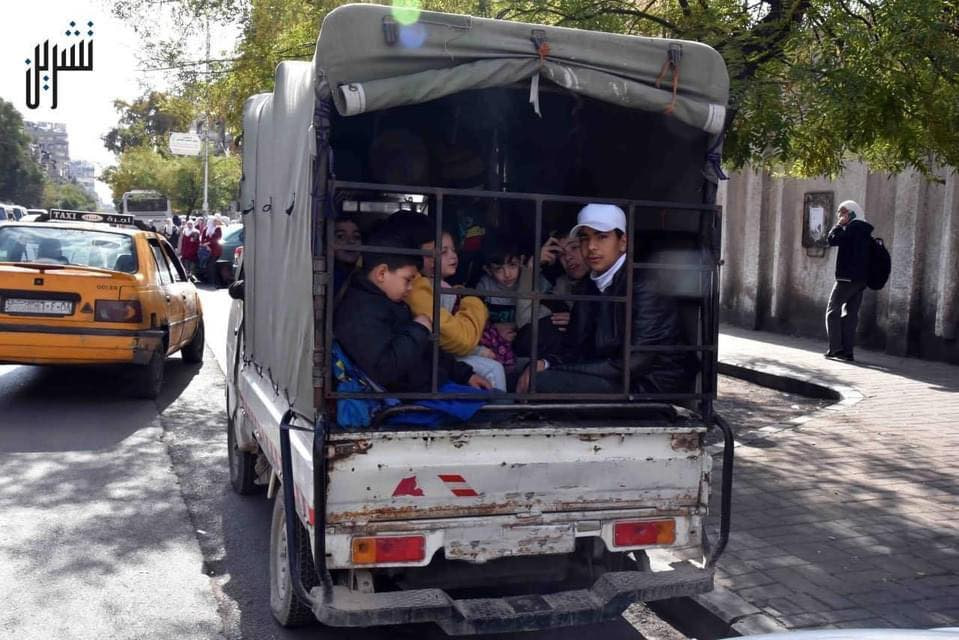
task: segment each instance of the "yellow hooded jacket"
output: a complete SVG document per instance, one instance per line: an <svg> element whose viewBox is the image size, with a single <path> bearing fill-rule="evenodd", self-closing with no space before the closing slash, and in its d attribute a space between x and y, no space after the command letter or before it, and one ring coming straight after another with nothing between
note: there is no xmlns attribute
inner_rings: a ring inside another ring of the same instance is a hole
<svg viewBox="0 0 959 640"><path fill-rule="evenodd" d="M458 311L454 314L440 307L440 328L439 332L441 349L455 356L464 356L470 354L478 345L488 318L488 311L482 299L473 296L461 297ZM432 318L433 302L432 281L428 278L420 275L414 281L406 302L414 315L423 315Z"/></svg>

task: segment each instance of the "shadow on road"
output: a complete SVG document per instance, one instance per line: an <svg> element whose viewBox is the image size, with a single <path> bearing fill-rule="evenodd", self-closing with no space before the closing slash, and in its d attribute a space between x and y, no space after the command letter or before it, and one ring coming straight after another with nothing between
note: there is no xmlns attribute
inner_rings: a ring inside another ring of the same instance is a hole
<svg viewBox="0 0 959 640"><path fill-rule="evenodd" d="M176 354L165 363L166 382L157 402L132 398L131 391L131 370L127 367L41 367L23 366L7 368L0 377L0 425L0 453L38 452L93 451L111 448L150 423L157 414L177 398L188 387L200 366L184 364Z"/></svg>

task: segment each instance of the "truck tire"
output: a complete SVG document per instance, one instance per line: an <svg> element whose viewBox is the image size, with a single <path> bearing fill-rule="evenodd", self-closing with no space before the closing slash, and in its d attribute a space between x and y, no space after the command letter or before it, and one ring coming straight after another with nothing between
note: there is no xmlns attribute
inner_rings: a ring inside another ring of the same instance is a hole
<svg viewBox="0 0 959 640"><path fill-rule="evenodd" d="M288 627L301 626L317 622L310 608L294 593L288 563L284 504L282 488L274 499L270 541L270 604L272 615L281 626ZM297 520L297 531L294 537L296 548L290 551L297 554L304 587L308 590L318 584L307 533Z"/></svg>
<svg viewBox="0 0 959 640"><path fill-rule="evenodd" d="M181 357L184 362L191 364L195 364L202 363L204 352L204 348L205 332L202 317L198 323L197 328L191 341L181 348Z"/></svg>
<svg viewBox="0 0 959 640"><path fill-rule="evenodd" d="M165 358L160 352L154 351L151 356L149 362L145 365L140 365L135 367L135 371L133 385L133 394L135 397L152 400L157 398L163 385L164 374Z"/></svg>
<svg viewBox="0 0 959 640"><path fill-rule="evenodd" d="M241 495L249 495L255 492L258 488L255 484L256 474L255 469L256 455L239 449L235 433L235 422L229 417L227 423L227 439L230 482L235 492Z"/></svg>

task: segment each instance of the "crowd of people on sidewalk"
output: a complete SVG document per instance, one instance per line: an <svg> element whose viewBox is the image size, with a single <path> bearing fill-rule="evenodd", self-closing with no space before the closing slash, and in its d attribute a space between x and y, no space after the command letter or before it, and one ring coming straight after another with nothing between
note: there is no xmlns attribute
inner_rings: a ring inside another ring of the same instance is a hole
<svg viewBox="0 0 959 640"><path fill-rule="evenodd" d="M167 219L159 226L153 225L155 230L167 239L175 250L188 276L197 276L209 283L216 282L216 263L222 254L222 238L224 229L230 222L229 218L216 214L205 216L183 216L175 215Z"/></svg>

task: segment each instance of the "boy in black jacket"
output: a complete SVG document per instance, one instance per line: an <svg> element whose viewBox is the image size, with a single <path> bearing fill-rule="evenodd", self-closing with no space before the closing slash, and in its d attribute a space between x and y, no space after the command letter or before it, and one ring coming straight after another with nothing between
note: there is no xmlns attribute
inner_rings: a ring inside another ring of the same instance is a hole
<svg viewBox="0 0 959 640"><path fill-rule="evenodd" d="M345 352L365 374L382 387L392 392L429 392L431 388L432 322L424 314L414 317L404 301L418 272L419 256L363 253L363 268L350 279L346 293L335 309L334 335ZM438 386L450 382L467 385L480 389L491 389L489 381L475 374L469 365L458 361L441 350L439 354ZM407 249L412 247L399 232L375 237L370 240L373 245Z"/></svg>

